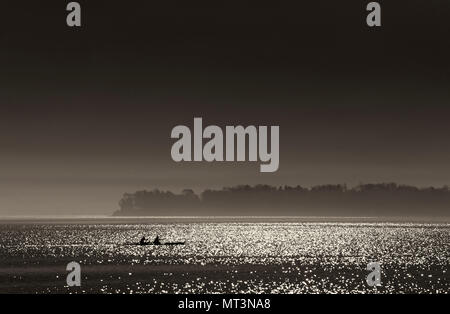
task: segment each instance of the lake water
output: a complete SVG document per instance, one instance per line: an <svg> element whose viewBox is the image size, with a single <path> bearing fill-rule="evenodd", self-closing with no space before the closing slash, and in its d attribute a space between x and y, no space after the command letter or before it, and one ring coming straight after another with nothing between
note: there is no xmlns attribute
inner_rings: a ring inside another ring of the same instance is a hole
<svg viewBox="0 0 450 314"><path fill-rule="evenodd" d="M54 223L7 222L0 223L0 293L223 293L448 293L450 289L450 224L422 223L328 222L260 222L172 221L142 223L77 221ZM73 261L80 263L82 278L81 287L66 287L66 265ZM176 241L187 241L184 246L134 246L126 243L138 241L144 235L151 239L158 234L163 242ZM381 287L369 287L365 279L369 273L366 269L368 262L379 262L381 266Z"/></svg>

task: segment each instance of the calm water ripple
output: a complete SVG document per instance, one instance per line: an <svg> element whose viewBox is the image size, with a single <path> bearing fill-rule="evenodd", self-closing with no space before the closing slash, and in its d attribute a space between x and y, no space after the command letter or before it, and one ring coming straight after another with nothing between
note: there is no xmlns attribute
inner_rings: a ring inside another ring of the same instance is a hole
<svg viewBox="0 0 450 314"><path fill-rule="evenodd" d="M374 293L448 293L450 289L449 279L450 247L450 224L353 223L168 223L162 224L51 224L46 225L20 224L0 224L0 293L11 292L134 293ZM78 261L82 267L82 287L65 288L66 264L72 261ZM372 261L380 262L382 269L382 287L368 287L365 280L368 273L365 266ZM144 234L148 239L159 235L163 242L176 241L187 241L185 246L136 246L127 244L138 241Z"/></svg>

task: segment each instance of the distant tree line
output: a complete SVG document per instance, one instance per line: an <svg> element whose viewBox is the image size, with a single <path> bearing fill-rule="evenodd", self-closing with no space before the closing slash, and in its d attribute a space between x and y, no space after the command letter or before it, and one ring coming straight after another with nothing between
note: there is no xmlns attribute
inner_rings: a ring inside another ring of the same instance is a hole
<svg viewBox="0 0 450 314"><path fill-rule="evenodd" d="M185 189L180 194L156 189L149 191L138 191L134 193L125 193L119 203L120 209L114 214L123 216L146 215L150 216L191 215L222 215L229 216L233 215L311 216L450 216L450 192L447 186L439 188L431 187L421 188L393 183L383 183L379 184L361 184L352 188L339 184L320 185L309 188L297 186L241 185L223 188L219 190L208 189L197 195L192 189Z"/></svg>

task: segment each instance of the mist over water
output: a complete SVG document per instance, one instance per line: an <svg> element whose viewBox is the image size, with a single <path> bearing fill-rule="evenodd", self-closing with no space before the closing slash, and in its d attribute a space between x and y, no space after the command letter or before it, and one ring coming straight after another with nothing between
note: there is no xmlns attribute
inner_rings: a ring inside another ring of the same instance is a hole
<svg viewBox="0 0 450 314"><path fill-rule="evenodd" d="M21 292L118 293L304 293L338 292L351 293L371 292L382 293L445 293L449 291L450 237L450 224L420 223L292 222L178 222L162 223L152 222L143 224L125 223L17 224L4 223L0 225L0 292L7 293ZM81 264L82 287L66 287L66 266L71 260ZM381 287L373 288L366 285L366 264L373 261L379 262L382 268ZM176 241L187 241L185 246L137 246L128 244L138 241L143 235L152 240L157 234L163 242Z"/></svg>

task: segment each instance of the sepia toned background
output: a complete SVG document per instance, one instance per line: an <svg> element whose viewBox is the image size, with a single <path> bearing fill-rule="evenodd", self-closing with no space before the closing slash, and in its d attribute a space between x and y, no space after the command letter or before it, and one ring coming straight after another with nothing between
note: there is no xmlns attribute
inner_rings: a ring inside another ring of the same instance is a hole
<svg viewBox="0 0 450 314"><path fill-rule="evenodd" d="M156 188L178 191L189 187L196 191L236 184L311 185L333 183L395 182L420 186L442 186L450 183L449 115L450 111L450 3L442 0L382 1L382 27L376 29L367 27L364 1L171 1L79 1L82 7L82 27L77 29L66 27L66 1L8 1L2 1L0 17L0 215L83 214L110 214L118 208L117 203L124 192ZM280 169L274 173L259 173L259 163L174 163L170 156L170 131L177 124L192 126L194 116L203 117L204 124L229 125L280 125Z"/></svg>

